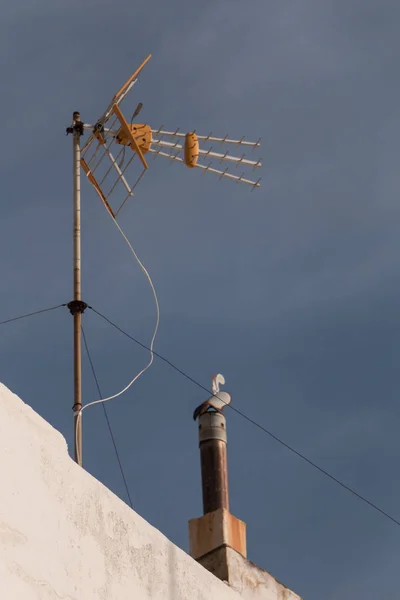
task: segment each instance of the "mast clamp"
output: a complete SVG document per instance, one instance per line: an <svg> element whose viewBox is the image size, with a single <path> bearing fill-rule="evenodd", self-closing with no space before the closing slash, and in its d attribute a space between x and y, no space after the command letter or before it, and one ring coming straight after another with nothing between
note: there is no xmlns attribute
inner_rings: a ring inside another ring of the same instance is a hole
<svg viewBox="0 0 400 600"><path fill-rule="evenodd" d="M76 132L81 136L85 135L84 134L84 126L83 122L77 122L72 126L70 126L66 128L66 135L73 134Z"/></svg>
<svg viewBox="0 0 400 600"><path fill-rule="evenodd" d="M77 110L73 114L73 118L72 125L66 128L66 135L77 133L78 133L80 137L84 135L84 123L81 121L80 114Z"/></svg>
<svg viewBox="0 0 400 600"><path fill-rule="evenodd" d="M82 315L88 306L86 303L80 300L73 300L68 303L67 306L70 311L71 314L74 315L80 312Z"/></svg>

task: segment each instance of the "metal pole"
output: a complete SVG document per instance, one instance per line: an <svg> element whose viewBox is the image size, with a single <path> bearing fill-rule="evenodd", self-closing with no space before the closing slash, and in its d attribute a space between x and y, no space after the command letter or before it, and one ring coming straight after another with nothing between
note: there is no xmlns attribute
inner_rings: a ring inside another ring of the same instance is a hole
<svg viewBox="0 0 400 600"><path fill-rule="evenodd" d="M72 126L69 132L73 134L73 301L68 304L69 308L74 320L73 334L74 339L74 449L75 461L82 467L82 417L81 413L82 405L82 375L81 352L81 324L82 314L87 306L81 299L81 210L80 187L80 138L83 133L83 123L81 122L79 112L74 112Z"/></svg>
<svg viewBox="0 0 400 600"><path fill-rule="evenodd" d="M206 514L222 508L229 511L229 492L228 485L226 421L224 415L219 412L205 412L199 418L199 441L201 460L202 490L203 500L203 512Z"/></svg>
<svg viewBox="0 0 400 600"><path fill-rule="evenodd" d="M79 113L74 113L73 118L74 131L73 136L73 294L74 302L81 301L81 213L80 190L80 132L76 124L81 121ZM74 425L75 461L82 467L82 415L78 414L82 407L81 355L81 319L82 313L79 311L75 311L73 316L74 322Z"/></svg>

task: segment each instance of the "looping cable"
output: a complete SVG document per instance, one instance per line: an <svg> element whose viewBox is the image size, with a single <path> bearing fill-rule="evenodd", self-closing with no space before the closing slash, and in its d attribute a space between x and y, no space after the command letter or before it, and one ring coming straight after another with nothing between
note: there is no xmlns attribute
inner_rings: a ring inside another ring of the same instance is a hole
<svg viewBox="0 0 400 600"><path fill-rule="evenodd" d="M79 411L74 411L74 415L77 416L78 420L82 418L83 411L89 407L98 404L104 403L117 398L126 392L151 366L154 360L154 342L159 328L160 314L159 304L157 294L152 280L150 275L131 244L118 223L115 218L111 217L121 235L130 249L134 257L147 279L151 288L154 299L156 310L156 321L150 344L148 349L150 353L150 358L148 362L133 378L122 390L108 397L96 400L83 405ZM78 431L78 427L76 427L76 431Z"/></svg>

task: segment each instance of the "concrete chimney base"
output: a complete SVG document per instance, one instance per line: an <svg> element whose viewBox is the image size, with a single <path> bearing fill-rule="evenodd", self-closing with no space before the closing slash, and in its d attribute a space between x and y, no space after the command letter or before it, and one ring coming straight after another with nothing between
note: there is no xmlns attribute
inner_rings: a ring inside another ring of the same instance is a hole
<svg viewBox="0 0 400 600"><path fill-rule="evenodd" d="M226 546L232 548L238 552L244 557L246 557L246 524L232 515L228 510L222 508L206 514L199 518L193 519L189 521L189 538L190 554L194 559L198 560L203 556L218 548Z"/></svg>

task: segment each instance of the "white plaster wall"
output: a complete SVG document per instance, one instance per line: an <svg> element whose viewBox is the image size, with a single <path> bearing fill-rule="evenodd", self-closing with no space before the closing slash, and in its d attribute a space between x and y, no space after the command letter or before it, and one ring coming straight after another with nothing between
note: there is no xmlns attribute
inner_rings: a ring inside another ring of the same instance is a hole
<svg viewBox="0 0 400 600"><path fill-rule="evenodd" d="M240 596L243 600L302 600L298 595L280 583L272 576L268 573L244 558L238 553L231 548L227 548L227 560L229 571L229 583L232 588L239 592Z"/></svg>
<svg viewBox="0 0 400 600"><path fill-rule="evenodd" d="M0 600L238 600L241 596L221 582L170 542L100 483L79 467L68 457L65 439L28 406L0 383Z"/></svg>

